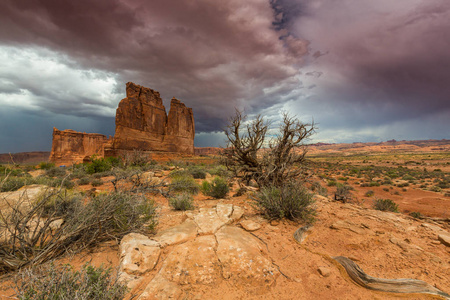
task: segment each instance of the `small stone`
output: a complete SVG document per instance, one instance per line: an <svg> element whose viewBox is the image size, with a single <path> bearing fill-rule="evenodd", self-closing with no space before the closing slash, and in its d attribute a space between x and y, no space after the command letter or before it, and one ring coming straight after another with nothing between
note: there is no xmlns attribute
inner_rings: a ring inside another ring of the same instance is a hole
<svg viewBox="0 0 450 300"><path fill-rule="evenodd" d="M277 226L281 223L277 220L272 220L270 223L271 226Z"/></svg>
<svg viewBox="0 0 450 300"><path fill-rule="evenodd" d="M321 266L321 267L318 268L318 272L324 277L329 277L331 273L330 269L326 267Z"/></svg>
<svg viewBox="0 0 450 300"><path fill-rule="evenodd" d="M238 220L243 216L244 212L243 208L242 208L238 206L233 206L233 212L231 216L230 217L231 221L233 222Z"/></svg>
<svg viewBox="0 0 450 300"><path fill-rule="evenodd" d="M438 237L438 239L440 242L448 247L450 247L450 235L448 234L439 234Z"/></svg>
<svg viewBox="0 0 450 300"><path fill-rule="evenodd" d="M251 231L249 232L255 231L261 228L261 226L260 224L255 222L251 220L242 220L240 223L240 225L247 231Z"/></svg>

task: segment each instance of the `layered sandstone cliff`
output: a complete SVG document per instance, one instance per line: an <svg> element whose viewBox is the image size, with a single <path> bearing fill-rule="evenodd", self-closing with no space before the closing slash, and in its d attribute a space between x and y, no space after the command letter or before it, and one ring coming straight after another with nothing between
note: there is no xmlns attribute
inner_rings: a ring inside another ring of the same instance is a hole
<svg viewBox="0 0 450 300"><path fill-rule="evenodd" d="M126 85L126 98L121 100L116 111L116 117L115 122L116 126L114 138L108 139L105 135L81 133L71 130L61 131L55 128L53 134L53 141L50 161L60 164L80 163L85 158L95 154L101 157L110 156L120 156L136 149L151 152L165 152L189 154L194 154L194 143L195 129L193 111L174 97L171 101L171 105L168 116L158 91L129 82Z"/></svg>
<svg viewBox="0 0 450 300"><path fill-rule="evenodd" d="M50 155L50 161L60 164L66 164L81 163L86 157L90 157L93 155L104 156L104 147L110 140L104 135L93 133L76 132L76 131L70 129L61 131L54 127L53 132L53 136L52 149Z"/></svg>
<svg viewBox="0 0 450 300"><path fill-rule="evenodd" d="M168 117L159 93L151 89L140 86L130 82L126 86L126 91L127 97L121 100L116 111L116 130L113 145L113 149L118 150L130 150L137 149L168 152L177 152L190 154L194 154L194 137L195 133L193 113L191 108L188 108L178 100L173 98L171 102L171 106Z"/></svg>

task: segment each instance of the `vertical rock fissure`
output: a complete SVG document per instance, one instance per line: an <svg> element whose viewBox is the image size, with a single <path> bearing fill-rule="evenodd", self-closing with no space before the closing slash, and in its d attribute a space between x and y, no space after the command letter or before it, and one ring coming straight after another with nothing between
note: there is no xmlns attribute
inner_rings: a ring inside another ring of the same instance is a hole
<svg viewBox="0 0 450 300"><path fill-rule="evenodd" d="M213 234L216 242L215 247L213 249L216 256L219 268L220 274L222 278L226 278L224 276L223 270L224 268L223 263L220 259L217 252L219 244L216 234L215 233Z"/></svg>

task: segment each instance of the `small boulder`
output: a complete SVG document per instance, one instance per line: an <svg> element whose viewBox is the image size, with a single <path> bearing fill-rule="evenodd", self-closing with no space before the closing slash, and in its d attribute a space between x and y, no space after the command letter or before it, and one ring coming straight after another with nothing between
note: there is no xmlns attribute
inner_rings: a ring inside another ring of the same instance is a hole
<svg viewBox="0 0 450 300"><path fill-rule="evenodd" d="M141 275L153 269L156 265L159 259L161 252L161 250L158 243L141 234L134 233L130 233L122 239L119 250L120 252L121 262L120 267L121 271L131 275Z"/></svg>
<svg viewBox="0 0 450 300"><path fill-rule="evenodd" d="M331 273L331 270L327 267L322 266L318 268L318 272L324 277L329 277Z"/></svg>
<svg viewBox="0 0 450 300"><path fill-rule="evenodd" d="M255 231L261 228L261 226L260 224L255 222L251 220L242 220L240 223L240 224L245 230L250 232Z"/></svg>

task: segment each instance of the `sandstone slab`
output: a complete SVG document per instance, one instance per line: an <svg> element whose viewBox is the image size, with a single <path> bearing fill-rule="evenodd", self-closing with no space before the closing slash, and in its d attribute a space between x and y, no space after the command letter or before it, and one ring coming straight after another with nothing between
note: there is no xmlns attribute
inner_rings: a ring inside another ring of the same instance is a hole
<svg viewBox="0 0 450 300"><path fill-rule="evenodd" d="M368 232L362 228L352 223L345 221L339 220L331 225L330 228L333 229L337 230L346 229L351 231L355 233L361 234L365 234Z"/></svg>
<svg viewBox="0 0 450 300"><path fill-rule="evenodd" d="M164 262L160 273L167 279L182 285L191 284L211 284L217 281L220 276L220 265L215 252L216 242L215 238L212 234L208 236L200 236L195 239L174 247Z"/></svg>
<svg viewBox="0 0 450 300"><path fill-rule="evenodd" d="M122 238L119 249L121 261L120 269L121 271L131 275L141 275L151 270L153 270L159 259L161 252L159 243L141 234L131 233Z"/></svg>
<svg viewBox="0 0 450 300"><path fill-rule="evenodd" d="M278 270L274 267L270 259L264 254L264 246L259 240L249 233L239 228L231 226L225 226L219 230L216 234L218 244L217 251L217 255L222 265L222 274L225 279L231 279L237 284L247 284L251 285L255 284L270 285L274 283L279 274Z"/></svg>
<svg viewBox="0 0 450 300"><path fill-rule="evenodd" d="M219 209L220 217L217 212L217 208L200 208L199 212L195 213L188 213L187 216L191 218L199 228L198 231L199 234L202 235L214 234L217 230L226 224L230 222L230 219L226 217L226 208L221 206Z"/></svg>
<svg viewBox="0 0 450 300"><path fill-rule="evenodd" d="M255 231L261 228L261 224L255 222L251 220L242 220L239 224L247 231Z"/></svg>
<svg viewBox="0 0 450 300"><path fill-rule="evenodd" d="M19 205L21 207L29 207L31 204L36 202L40 196L44 194L46 191L53 190L47 186L43 185L39 185L35 184L36 185L31 185L25 186L16 191L8 192L4 192L0 193L0 208L3 213L12 209L15 205Z"/></svg>
<svg viewBox="0 0 450 300"><path fill-rule="evenodd" d="M156 299L160 300L171 299L179 299L182 294L182 290L177 284L170 281L165 278L159 273L158 273L146 287L142 293L138 298L138 300L152 300Z"/></svg>
<svg viewBox="0 0 450 300"><path fill-rule="evenodd" d="M172 245L182 243L195 238L198 233L198 229L197 224L193 221L188 219L181 224L173 227L161 232L153 238L160 243L162 247L167 247L165 246Z"/></svg>
<svg viewBox="0 0 450 300"><path fill-rule="evenodd" d="M438 239L440 242L448 247L450 247L450 234L445 234L443 233L438 235Z"/></svg>

